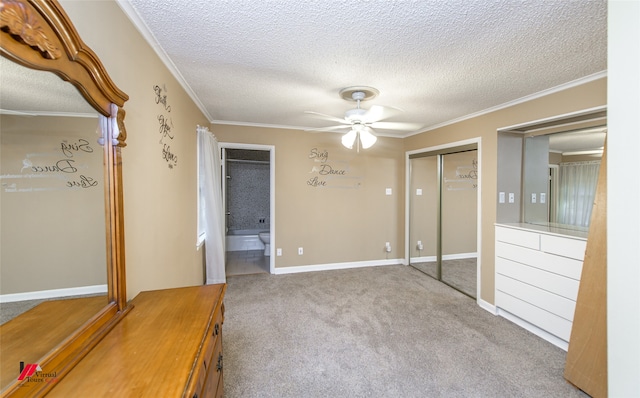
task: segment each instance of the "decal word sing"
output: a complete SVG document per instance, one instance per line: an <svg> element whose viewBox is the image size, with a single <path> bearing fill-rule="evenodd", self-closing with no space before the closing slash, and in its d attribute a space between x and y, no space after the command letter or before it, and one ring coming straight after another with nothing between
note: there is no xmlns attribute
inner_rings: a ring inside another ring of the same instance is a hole
<svg viewBox="0 0 640 398"><path fill-rule="evenodd" d="M328 163L329 154L327 150L320 150L317 148L312 148L309 153L308 158L314 160L315 163L320 163L314 165L311 170L310 173L318 174L307 180L307 185L313 187L326 187L327 183L326 176L347 176L347 170L345 169L337 168Z"/></svg>
<svg viewBox="0 0 640 398"><path fill-rule="evenodd" d="M45 173L55 173L74 174L78 173L79 169L74 158L75 154L89 153L93 153L93 149L85 139L78 139L77 141L69 142L66 140L61 141L59 147L64 158L45 165L33 164L30 159L23 162L24 166L21 170L29 169L34 173L42 174ZM98 185L98 181L91 177L81 174L77 178L66 180L66 187L73 188L90 188Z"/></svg>
<svg viewBox="0 0 640 398"><path fill-rule="evenodd" d="M178 164L178 158L176 154L171 151L171 148L168 142L174 139L172 131L173 126L172 119L170 116L171 108L167 100L166 87L160 87L158 84L153 87L155 95L155 103L161 107L161 113L158 114L157 118L159 125L159 129L158 131L160 136L159 143L162 147L162 157L170 169L173 169Z"/></svg>

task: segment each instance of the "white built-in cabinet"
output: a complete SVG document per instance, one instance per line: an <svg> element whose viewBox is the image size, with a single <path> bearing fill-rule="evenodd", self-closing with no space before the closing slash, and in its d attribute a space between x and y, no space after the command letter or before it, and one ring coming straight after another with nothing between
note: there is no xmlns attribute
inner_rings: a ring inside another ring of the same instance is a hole
<svg viewBox="0 0 640 398"><path fill-rule="evenodd" d="M586 246L586 233L526 224L497 224L495 232L495 302L498 314L512 321L567 351L570 336Z"/></svg>

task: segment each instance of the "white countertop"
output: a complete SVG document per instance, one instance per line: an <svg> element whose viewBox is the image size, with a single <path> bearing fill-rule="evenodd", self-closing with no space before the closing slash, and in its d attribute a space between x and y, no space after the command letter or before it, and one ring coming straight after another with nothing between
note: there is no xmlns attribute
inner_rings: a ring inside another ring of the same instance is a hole
<svg viewBox="0 0 640 398"><path fill-rule="evenodd" d="M586 240L588 236L588 232L581 229L573 229L569 226L564 226L560 227L558 226L537 224L523 223L495 223L496 226L511 228L516 229L532 231L553 235L574 238L584 240Z"/></svg>

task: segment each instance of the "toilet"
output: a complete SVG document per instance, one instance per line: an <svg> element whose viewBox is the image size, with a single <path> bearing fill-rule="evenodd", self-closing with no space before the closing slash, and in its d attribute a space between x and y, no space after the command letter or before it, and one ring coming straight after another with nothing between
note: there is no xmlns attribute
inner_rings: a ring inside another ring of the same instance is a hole
<svg viewBox="0 0 640 398"><path fill-rule="evenodd" d="M258 233L259 237L259 238L264 244L265 245L264 256L270 256L270 232L268 231L263 231Z"/></svg>

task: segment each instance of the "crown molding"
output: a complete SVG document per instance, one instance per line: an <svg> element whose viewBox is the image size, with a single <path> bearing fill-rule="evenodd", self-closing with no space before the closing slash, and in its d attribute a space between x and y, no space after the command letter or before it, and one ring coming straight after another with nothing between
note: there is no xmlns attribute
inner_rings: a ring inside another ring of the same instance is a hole
<svg viewBox="0 0 640 398"><path fill-rule="evenodd" d="M128 0L115 0L118 5L158 56L174 77L211 124L213 119L191 87L186 81L168 55L160 45L148 26L140 16L136 10Z"/></svg>
<svg viewBox="0 0 640 398"><path fill-rule="evenodd" d="M555 93L562 91L603 78L607 77L607 69L563 84L528 95L487 109L441 123L429 127L419 132L410 133L402 136L404 138L430 131L453 124L466 120L507 108L530 101Z"/></svg>

